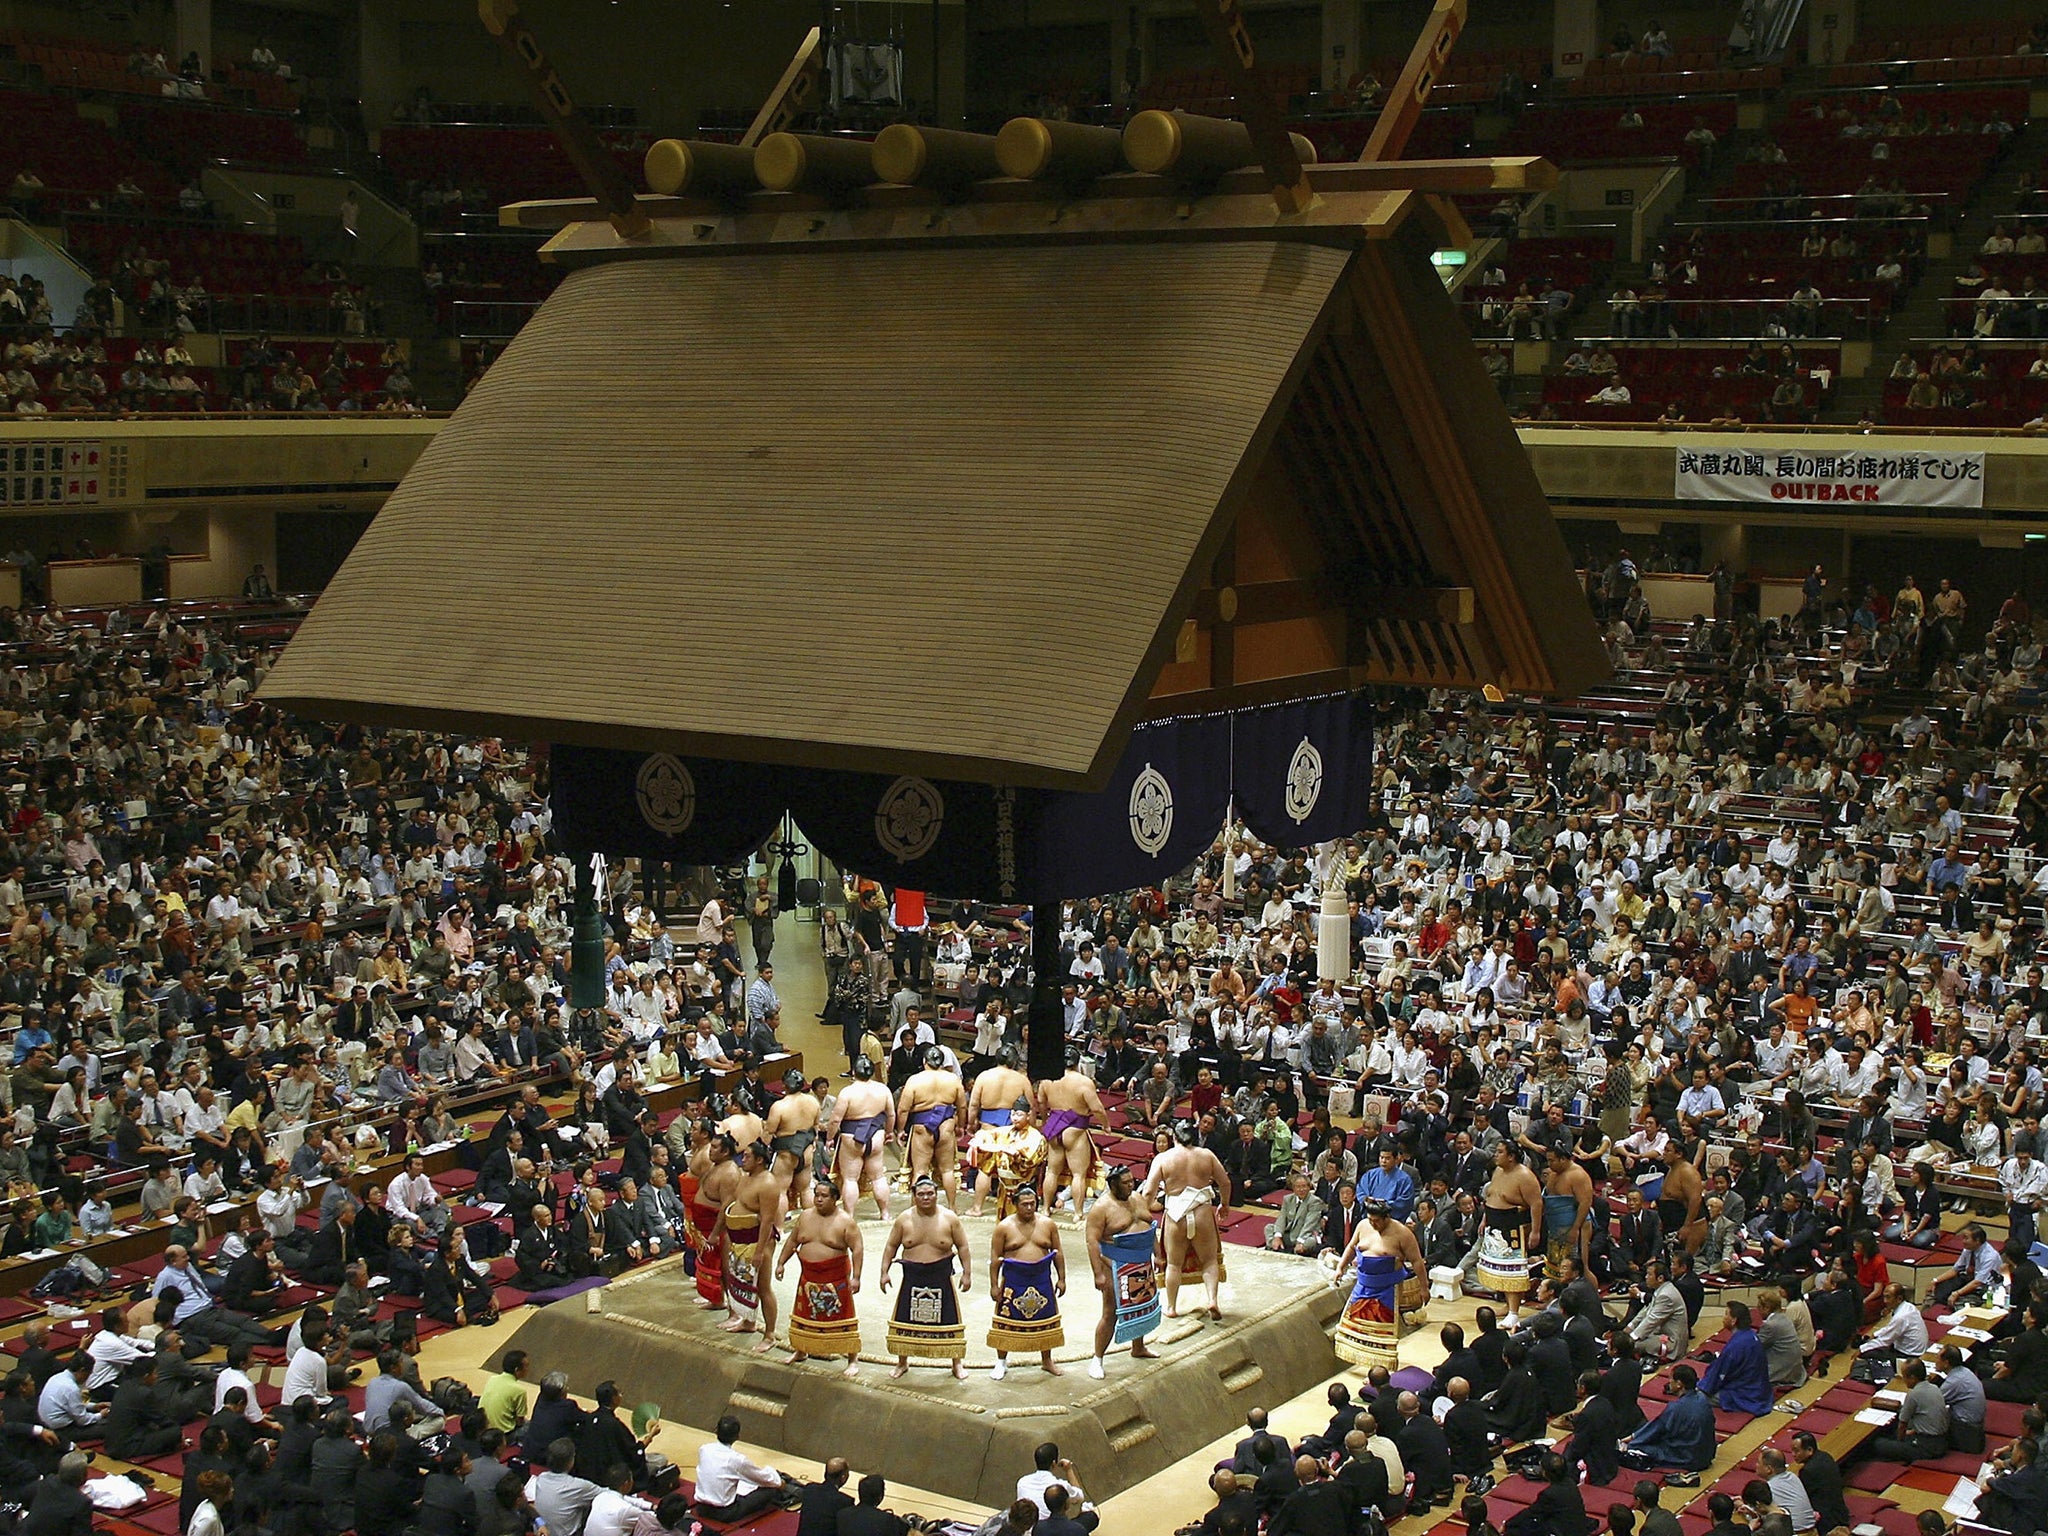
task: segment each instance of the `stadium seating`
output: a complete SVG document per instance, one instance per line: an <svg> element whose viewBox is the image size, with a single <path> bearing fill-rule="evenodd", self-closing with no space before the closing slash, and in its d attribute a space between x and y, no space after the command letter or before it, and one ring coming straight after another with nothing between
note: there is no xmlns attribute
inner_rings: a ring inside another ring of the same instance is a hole
<svg viewBox="0 0 2048 1536"><path fill-rule="evenodd" d="M498 203L537 198L572 196L582 193L583 183L552 133L543 128L470 125L395 125L382 130L379 146L384 165L394 178L412 190L456 181L464 188L481 189L493 214ZM605 134L616 159L636 185L641 184L647 134Z"/></svg>
<svg viewBox="0 0 2048 1536"><path fill-rule="evenodd" d="M1511 154L1541 154L1560 164L1599 160L1670 156L1697 165L1700 151L1684 142L1688 132L1701 122L1719 138L1725 138L1735 130L1737 104L1732 98L1686 98L1673 101L1644 103L1633 108L1642 117L1641 127L1617 127L1622 108L1614 105L1545 107L1526 110L1503 141L1501 152Z"/></svg>
<svg viewBox="0 0 2048 1536"><path fill-rule="evenodd" d="M1917 346L1906 354L1942 393L1944 404L1920 408L1907 403L1914 380L1895 374L1885 379L1883 419L1889 425L2017 428L2048 411L2048 356L2031 340L2007 342L1960 342L1946 346ZM2029 373L2039 361L2041 374Z"/></svg>
<svg viewBox="0 0 2048 1536"><path fill-rule="evenodd" d="M1560 420L1655 420L1665 406L1676 403L1689 420L1738 419L1746 422L1808 420L1828 399L1842 368L1839 345L1772 346L1751 360L1765 371L1743 372L1747 350L1744 346L1613 340L1604 344L1617 363L1615 376L1628 386L1634 400L1627 406L1592 404L1588 398L1606 382L1603 377L1554 369L1544 377L1542 399ZM1772 396L1783 378L1790 376L1800 384L1801 398L1796 406L1772 406Z"/></svg>

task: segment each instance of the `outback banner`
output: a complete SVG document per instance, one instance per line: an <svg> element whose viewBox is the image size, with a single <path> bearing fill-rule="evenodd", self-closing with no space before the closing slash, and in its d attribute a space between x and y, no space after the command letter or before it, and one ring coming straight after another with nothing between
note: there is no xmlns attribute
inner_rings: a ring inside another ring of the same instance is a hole
<svg viewBox="0 0 2048 1536"><path fill-rule="evenodd" d="M1983 507L1984 453L1978 452L1783 450L1760 450L1718 445L1680 446L1676 453L1675 496L1682 500L1907 507Z"/></svg>

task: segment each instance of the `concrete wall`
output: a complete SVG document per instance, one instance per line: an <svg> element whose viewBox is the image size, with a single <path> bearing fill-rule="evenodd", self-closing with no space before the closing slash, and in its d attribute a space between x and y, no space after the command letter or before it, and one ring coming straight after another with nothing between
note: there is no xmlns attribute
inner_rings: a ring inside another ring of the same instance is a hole
<svg viewBox="0 0 2048 1536"><path fill-rule="evenodd" d="M50 602L58 606L98 606L138 602L142 595L141 562L135 559L115 558L99 560L70 560L53 562L45 569Z"/></svg>

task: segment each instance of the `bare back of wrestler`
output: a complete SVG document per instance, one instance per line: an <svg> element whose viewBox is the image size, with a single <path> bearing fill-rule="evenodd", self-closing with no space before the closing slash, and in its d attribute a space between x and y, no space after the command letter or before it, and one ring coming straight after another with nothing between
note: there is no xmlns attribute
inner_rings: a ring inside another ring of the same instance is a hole
<svg viewBox="0 0 2048 1536"><path fill-rule="evenodd" d="M898 1123L905 1147L912 1179L928 1171L941 1181L949 1205L958 1204L958 1136L966 1104L966 1092L959 1076L938 1065L945 1060L935 1047L927 1052L925 1068L909 1077L901 1093L898 1108Z"/></svg>
<svg viewBox="0 0 2048 1536"><path fill-rule="evenodd" d="M863 1185L870 1187L883 1220L889 1218L889 1200L884 1148L895 1121L895 1101L886 1084L872 1081L873 1066L864 1057L854 1064L855 1080L847 1084L836 1097L834 1122L825 1128L841 1187L843 1208L855 1213Z"/></svg>
<svg viewBox="0 0 2048 1536"><path fill-rule="evenodd" d="M1141 1192L1146 1199L1157 1199L1164 1209L1162 1228L1165 1240L1167 1317L1179 1317L1178 1298L1181 1275L1188 1247L1192 1245L1202 1270L1207 1312L1212 1321L1222 1317L1218 1299L1221 1253L1216 1211L1230 1203L1232 1192L1228 1173L1213 1152L1198 1144L1194 1126L1184 1124L1176 1130L1176 1145L1156 1157Z"/></svg>
<svg viewBox="0 0 2048 1536"><path fill-rule="evenodd" d="M1080 1219L1095 1161L1095 1151L1089 1127L1106 1121L1106 1113L1093 1082L1081 1072L1077 1063L1071 1063L1062 1078L1039 1083L1036 1095L1046 1120L1045 1129L1051 1148L1043 1189L1048 1213L1055 1207L1062 1181L1069 1186L1073 1214Z"/></svg>

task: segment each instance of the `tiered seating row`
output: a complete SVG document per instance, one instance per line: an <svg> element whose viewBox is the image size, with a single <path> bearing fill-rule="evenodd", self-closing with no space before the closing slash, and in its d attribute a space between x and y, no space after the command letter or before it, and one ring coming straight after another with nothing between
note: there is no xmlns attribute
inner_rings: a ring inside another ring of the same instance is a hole
<svg viewBox="0 0 2048 1536"><path fill-rule="evenodd" d="M1684 141L1693 128L1703 125L1722 140L1736 128L1737 103L1732 100L1687 99L1646 103L1634 109L1643 118L1640 127L1619 128L1617 109L1611 106L1542 108L1525 111L1502 143L1504 154L1540 154L1560 163L1644 157L1674 157L1696 165L1701 159L1699 148Z"/></svg>

